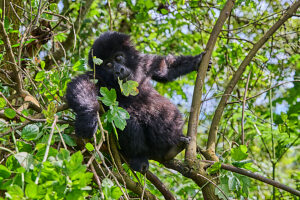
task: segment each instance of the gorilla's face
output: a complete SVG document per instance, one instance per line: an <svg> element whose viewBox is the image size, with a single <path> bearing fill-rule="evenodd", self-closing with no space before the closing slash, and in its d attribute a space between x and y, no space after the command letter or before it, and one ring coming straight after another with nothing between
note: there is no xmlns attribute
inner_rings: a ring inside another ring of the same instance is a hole
<svg viewBox="0 0 300 200"><path fill-rule="evenodd" d="M118 79L123 80L127 79L132 74L131 69L127 68L126 65L126 58L123 52L118 52L114 54L109 58L110 59L105 60L101 67L104 67L106 71L113 75L114 79L115 80L117 81Z"/></svg>

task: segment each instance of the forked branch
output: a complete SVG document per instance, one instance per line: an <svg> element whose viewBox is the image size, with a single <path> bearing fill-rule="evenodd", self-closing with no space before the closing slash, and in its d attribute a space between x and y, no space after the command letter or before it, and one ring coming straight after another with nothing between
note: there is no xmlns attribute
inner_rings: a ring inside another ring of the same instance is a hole
<svg viewBox="0 0 300 200"><path fill-rule="evenodd" d="M300 0L299 0L294 3L276 23L271 27L253 47L249 53L240 65L238 69L235 73L227 86L223 95L215 112L209 132L208 140L207 145L207 151L211 156L215 155L215 148L218 129L221 118L229 97L237 83L240 79L243 73L250 62L257 52L268 40L279 28L281 26L296 12L300 5ZM216 159L211 159L214 160Z"/></svg>
<svg viewBox="0 0 300 200"><path fill-rule="evenodd" d="M194 90L193 95L191 110L188 126L188 131L187 135L192 139L188 146L186 151L185 158L187 161L196 159L196 150L197 146L196 141L197 130L199 117L201 101L202 91L206 74L212 53L213 50L220 32L233 7L235 0L228 0L225 5L221 12L219 17L213 29L207 44L206 49L206 53L203 57L202 61L199 68Z"/></svg>

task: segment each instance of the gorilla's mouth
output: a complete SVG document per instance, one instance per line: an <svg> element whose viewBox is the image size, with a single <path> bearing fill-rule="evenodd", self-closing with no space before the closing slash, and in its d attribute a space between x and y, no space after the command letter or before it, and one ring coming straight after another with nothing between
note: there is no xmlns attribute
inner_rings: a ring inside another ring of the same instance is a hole
<svg viewBox="0 0 300 200"><path fill-rule="evenodd" d="M126 81L131 79L131 73L127 73L129 74L115 75L115 79L118 80L118 79L122 80L126 80Z"/></svg>

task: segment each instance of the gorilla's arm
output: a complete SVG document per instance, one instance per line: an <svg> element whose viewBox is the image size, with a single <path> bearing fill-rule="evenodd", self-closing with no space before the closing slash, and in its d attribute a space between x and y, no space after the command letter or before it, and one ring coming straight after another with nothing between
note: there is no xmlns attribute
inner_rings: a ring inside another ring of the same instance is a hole
<svg viewBox="0 0 300 200"><path fill-rule="evenodd" d="M147 55L147 62L150 64L148 68L148 73L152 78L152 79L157 81L160 82L166 82L171 81L182 75L184 75L193 71L197 70L204 54L204 52L196 56L175 56L171 55L165 56Z"/></svg>
<svg viewBox="0 0 300 200"><path fill-rule="evenodd" d="M84 74L77 77L71 81L68 85L66 95L67 100L69 107L73 109L76 114L75 127L75 133L79 136L86 138L91 138L97 129L97 112L99 109L99 105L97 99L97 90L95 85L90 80L91 76L87 74Z"/></svg>

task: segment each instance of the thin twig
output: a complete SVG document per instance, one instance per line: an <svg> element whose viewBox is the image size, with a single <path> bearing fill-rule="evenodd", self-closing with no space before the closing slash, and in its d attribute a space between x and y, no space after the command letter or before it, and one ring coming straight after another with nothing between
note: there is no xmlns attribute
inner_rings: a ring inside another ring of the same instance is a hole
<svg viewBox="0 0 300 200"><path fill-rule="evenodd" d="M107 0L109 11L109 17L110 15L109 23L110 21L109 27L110 31L114 30L112 28L112 14L111 9L110 0Z"/></svg>
<svg viewBox="0 0 300 200"><path fill-rule="evenodd" d="M144 198L144 195L146 187L146 176L144 176L144 181L143 188L141 196L141 200L145 199Z"/></svg>
<svg viewBox="0 0 300 200"><path fill-rule="evenodd" d="M244 137L245 139L244 130L244 115L246 100L247 96L248 86L251 74L251 69L250 72L249 72L247 80L245 89L243 99L242 112L241 127L241 144L244 145Z"/></svg>
<svg viewBox="0 0 300 200"><path fill-rule="evenodd" d="M39 19L40 14L41 12L41 8L42 0L40 0L38 5L38 9L37 14L34 20L33 21L33 26L35 26Z"/></svg>
<svg viewBox="0 0 300 200"><path fill-rule="evenodd" d="M106 141L105 136L105 132L108 132L103 129L102 121L101 123L99 112L97 112L97 116L98 124L100 128L101 135L101 139L105 142Z"/></svg>
<svg viewBox="0 0 300 200"><path fill-rule="evenodd" d="M103 163L104 167L105 165L106 171L107 169L109 173L113 178L123 194L127 200L129 200L128 194L124 191L118 180L114 174L109 168L106 164L104 159L103 158L103 157L100 152L96 147L95 149Z"/></svg>
<svg viewBox="0 0 300 200"><path fill-rule="evenodd" d="M10 2L10 5L15 15L18 19L20 22L21 23L23 23L19 16L15 10L12 4L12 2Z"/></svg>
<svg viewBox="0 0 300 200"><path fill-rule="evenodd" d="M44 157L41 164L41 169L43 166L43 164L47 159L49 153L51 142L53 135L55 127L58 117L58 116L55 115L54 120L51 127L51 130L47 144ZM40 168L40 170L37 177L36 178L35 182L36 186L38 184L42 168L41 170Z"/></svg>
<svg viewBox="0 0 300 200"><path fill-rule="evenodd" d="M297 138L295 138L295 140L289 145L288 149L287 147L285 150L279 157L275 163L278 163L286 152L290 149L290 146L291 147L297 142L300 137L299 133Z"/></svg>
<svg viewBox="0 0 300 200"><path fill-rule="evenodd" d="M19 114L19 116L24 118L30 121L35 122L43 122L47 120L45 119L35 119L28 117L24 115L13 107L6 97L4 95L1 91L0 94L2 97L6 102L9 106L9 107L15 111L18 116Z"/></svg>
<svg viewBox="0 0 300 200"><path fill-rule="evenodd" d="M57 123L55 126L59 134L61 140L65 149L68 150L67 145L66 145L61 133L58 126L57 127Z"/></svg>
<svg viewBox="0 0 300 200"><path fill-rule="evenodd" d="M99 177L97 174L97 172L95 170L94 166L92 165L91 164L90 168L93 174L99 189L101 195L101 199L104 199L104 196L101 185L102 185Z"/></svg>
<svg viewBox="0 0 300 200"><path fill-rule="evenodd" d="M266 144L266 142L265 142L263 137L260 131L256 125L257 124L253 124L254 128L255 126L256 131L260 137L263 143L263 144L265 147L270 160L272 160L272 156Z"/></svg>

